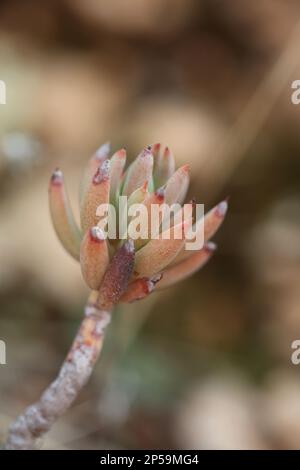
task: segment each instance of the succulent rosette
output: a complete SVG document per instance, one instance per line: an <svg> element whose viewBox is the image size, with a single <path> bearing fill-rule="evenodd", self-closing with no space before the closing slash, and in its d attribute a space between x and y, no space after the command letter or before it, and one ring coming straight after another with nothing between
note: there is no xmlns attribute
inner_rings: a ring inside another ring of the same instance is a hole
<svg viewBox="0 0 300 470"><path fill-rule="evenodd" d="M78 332L55 380L49 385L36 402L26 408L11 425L4 449L35 449L40 445L42 436L46 434L59 417L70 407L89 378L101 352L105 334L114 306L120 302L132 302L146 297L155 289L162 289L188 277L203 266L213 254L216 245L209 241L223 222L227 209L227 202L223 201L206 214L199 215L194 200L184 204L189 184L189 166L185 165L176 170L173 156L170 150L158 144L145 148L125 171L126 152L123 148L110 156L110 145L104 144L90 159L82 178L80 189L80 229L75 219L70 204L62 172L56 169L51 178L49 189L50 212L55 230L63 246L71 256L80 262L83 277L91 292L84 310L84 315ZM190 244L194 237L196 241L200 230L200 242L190 250ZM141 214L138 224L133 210L136 205ZM159 216L155 218L153 208L159 209ZM131 232L131 225L141 228ZM110 231L111 219L114 230ZM125 198L126 206L122 204Z"/></svg>
<svg viewBox="0 0 300 470"><path fill-rule="evenodd" d="M57 169L51 177L49 191L50 212L57 236L68 253L80 262L83 277L86 283L93 292L97 302L102 308L111 309L117 302L130 302L144 298L155 289L162 289L182 280L193 274L209 260L216 247L210 240L223 222L227 209L227 202L223 201L208 212L203 218L203 226L195 219L194 214L182 217L179 229L182 229L182 237L176 237L171 229L169 238L163 236L163 224L159 223L157 229L161 236L152 238L150 231L143 237L133 240L127 237L109 237L99 225L97 210L100 205L114 205L119 221L124 215L128 220L128 214L123 214L119 201L121 196L126 196L128 201L127 211L132 204L142 204L147 210L148 226L151 227L151 208L153 204L171 206L176 203L182 205L185 200L190 181L189 166L185 165L176 170L173 154L168 147L164 148L159 144L145 148L125 171L126 159L126 149L119 150L110 156L110 144L104 144L90 159L83 175L80 191L80 228L75 220L70 204L62 172ZM196 232L198 225L204 234L204 244L199 250L186 250L186 235L192 227ZM193 208L194 201L187 203Z"/></svg>

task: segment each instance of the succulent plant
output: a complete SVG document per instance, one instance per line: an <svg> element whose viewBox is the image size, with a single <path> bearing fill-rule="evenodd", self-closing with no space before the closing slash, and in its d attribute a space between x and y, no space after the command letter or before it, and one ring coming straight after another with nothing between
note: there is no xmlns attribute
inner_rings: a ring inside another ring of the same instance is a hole
<svg viewBox="0 0 300 470"><path fill-rule="evenodd" d="M130 302L144 298L155 289L162 289L188 277L203 266L209 259L216 248L215 244L209 241L223 222L227 209L227 202L223 201L215 207L203 218L204 226L204 247L196 251L186 251L185 231L182 238L178 239L172 236L167 239L163 237L152 239L150 235L136 241L105 237L103 231L98 225L97 207L101 204L113 204L120 218L119 195L128 196L128 206L134 203L143 204L149 211L149 219L151 204L183 204L189 185L189 166L185 165L176 170L173 154L168 147L163 148L159 143L145 148L125 171L126 157L125 149L119 150L110 157L110 144L103 144L91 158L84 173L80 189L80 208L81 230L77 225L70 206L62 172L58 169L52 175L49 192L50 208L53 224L57 234L65 249L80 262L84 280L91 289L98 292L97 301L102 308L110 308L118 302ZM180 223L186 230L195 220L189 216Z"/></svg>
<svg viewBox="0 0 300 470"><path fill-rule="evenodd" d="M105 143L91 158L84 174L80 190L80 205L81 231L77 225L73 215L61 171L57 169L52 175L49 192L50 210L55 230L65 249L80 263L84 279L91 291L78 332L56 378L43 393L37 402L29 406L10 426L5 449L35 449L41 441L41 437L50 429L53 424L71 405L90 376L102 348L105 330L110 321L112 308L119 302L130 302L144 298L154 290L169 286L189 276L205 264L216 247L210 240L224 219L227 208L227 201L221 202L203 217L199 226L193 215L194 201L187 204L191 210L186 213L180 205L178 211L182 217L179 223L173 218L173 227L164 238L163 217L156 223L157 237L152 235L147 228L145 235L134 239L128 237L128 227L125 223L125 231L118 237L107 237L99 225L97 208L101 205L110 203L119 213L119 222L127 219L129 205L137 203L147 209L144 216L153 223L151 209L154 204L168 207L174 203L183 203L189 186L189 169L188 164L176 170L173 156L168 148L162 149L159 143L143 150L124 173L126 153L123 148L109 158L110 147ZM187 250L187 234L196 222L196 229L204 232L204 246L195 252ZM122 195L128 197L128 206L125 210L119 202ZM180 238L174 234L179 227Z"/></svg>

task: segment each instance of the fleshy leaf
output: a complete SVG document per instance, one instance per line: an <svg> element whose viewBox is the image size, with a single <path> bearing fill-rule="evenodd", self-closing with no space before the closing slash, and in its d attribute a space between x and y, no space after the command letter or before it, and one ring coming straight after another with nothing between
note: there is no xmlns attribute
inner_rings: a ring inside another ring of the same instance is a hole
<svg viewBox="0 0 300 470"><path fill-rule="evenodd" d="M126 172L124 182L122 194L128 196L130 196L135 190L143 185L146 180L150 183L152 179L153 163L153 156L150 148L147 148L142 151L130 166Z"/></svg>
<svg viewBox="0 0 300 470"><path fill-rule="evenodd" d="M147 233L143 234L143 237L135 240L135 244L136 250L141 248L143 246L150 240L151 236L151 229L155 233L159 233L159 229L163 219L164 212L162 211L160 217L156 221L154 216L152 217L153 213L151 209L151 205L161 206L165 201L165 188L161 188L153 192L148 194L143 203L147 211L148 217L148 221L147 225L148 229Z"/></svg>
<svg viewBox="0 0 300 470"><path fill-rule="evenodd" d="M216 248L215 244L209 241L200 251L194 252L186 259L175 265L165 270L163 274L163 277L158 286L158 290L167 287L185 279L193 274L201 268L202 268L211 257Z"/></svg>
<svg viewBox="0 0 300 470"><path fill-rule="evenodd" d="M81 268L84 279L89 287L96 290L99 289L103 276L107 268L109 261L109 255L107 243L105 239L103 231L98 226L94 226L87 231L82 241L80 251L80 260Z"/></svg>
<svg viewBox="0 0 300 470"><path fill-rule="evenodd" d="M167 182L165 187L166 193L166 203L170 205L177 203L181 204L184 200L186 196L189 185L190 179L189 174L190 170L189 165L184 165L177 170L170 178Z"/></svg>
<svg viewBox="0 0 300 470"><path fill-rule="evenodd" d="M109 310L117 303L126 290L133 271L135 255L133 240L128 240L115 254L110 263L102 281L97 302L101 308Z"/></svg>
<svg viewBox="0 0 300 470"><path fill-rule="evenodd" d="M160 187L164 185L169 179L173 174L175 170L175 162L173 154L167 146L163 153L158 157L156 162L153 176L156 187Z"/></svg>
<svg viewBox="0 0 300 470"><path fill-rule="evenodd" d="M220 227L224 220L228 209L228 204L226 199L213 208L202 218L196 222L193 227L193 231L197 230L197 232L203 230L204 236L204 243L205 243L212 238ZM190 250L186 250L184 246L183 248L179 253L172 263L173 264L177 263L190 257L194 252ZM196 235L193 239L189 240L190 244L195 241Z"/></svg>
<svg viewBox="0 0 300 470"><path fill-rule="evenodd" d="M228 209L228 202L225 200L221 202L205 215L204 220L204 241L206 241L213 237L223 222Z"/></svg>
<svg viewBox="0 0 300 470"><path fill-rule="evenodd" d="M140 300L146 297L151 293L152 293L155 288L156 284L161 280L163 274L159 274L149 278L145 277L132 282L128 287L127 291L123 295L120 300L120 302L128 302L130 303L135 301Z"/></svg>
<svg viewBox="0 0 300 470"><path fill-rule="evenodd" d="M162 148L161 143L156 143L150 146L153 157L153 178L154 180L154 176L157 172L160 164L161 156L161 152ZM157 188L157 185L156 186Z"/></svg>
<svg viewBox="0 0 300 470"><path fill-rule="evenodd" d="M182 220L191 218L193 220L194 213L194 209L196 205L195 199L193 199L186 203L180 207L180 209L174 212L176 213L172 214L171 225L173 225L177 224L182 221Z"/></svg>
<svg viewBox="0 0 300 470"><path fill-rule="evenodd" d="M155 168L161 156L161 145L160 143L156 143L156 144L151 145L151 150L153 155L154 161L154 168Z"/></svg>
<svg viewBox="0 0 300 470"><path fill-rule="evenodd" d="M82 202L81 211L81 223L82 229L84 233L90 228L96 225L98 221L99 217L97 215L97 209L100 204L109 204L110 184L109 170L110 160L104 160L100 165L97 170L87 190Z"/></svg>
<svg viewBox="0 0 300 470"><path fill-rule="evenodd" d="M149 193L148 190L148 181L145 181L143 185L135 190L128 198L127 203L127 213L126 213L125 209L121 215L121 221L122 221L120 229L120 238L123 239L127 238L127 229L131 219L128 214L129 209L132 205L137 204L142 204L145 199ZM121 227L124 227L125 230L121 230ZM125 225L127 221L128 225Z"/></svg>
<svg viewBox="0 0 300 470"><path fill-rule="evenodd" d="M185 238L191 225L191 220L174 226L170 229L166 229L160 236L158 239L153 238L142 248L136 253L136 261L134 271L135 277L150 277L162 271L168 266L178 253L184 244L185 242ZM169 238L163 238L167 236Z"/></svg>
<svg viewBox="0 0 300 470"><path fill-rule="evenodd" d="M80 244L81 240L81 234L76 222L75 221L64 182L63 174L60 170L56 170L52 175L49 186L49 202L51 217L56 233L62 244L69 254L79 261Z"/></svg>
<svg viewBox="0 0 300 470"><path fill-rule="evenodd" d="M112 204L115 204L118 194L121 182L121 180L124 169L126 162L126 149L121 149L115 153L111 158L110 163L110 200Z"/></svg>
<svg viewBox="0 0 300 470"><path fill-rule="evenodd" d="M80 206L84 198L86 192L92 180L92 179L101 163L108 158L110 153L111 147L109 142L106 142L98 148L98 150L93 154L88 163L85 169L80 185L80 189L79 193L80 197Z"/></svg>
<svg viewBox="0 0 300 470"><path fill-rule="evenodd" d="M138 188L132 193L131 194L128 199L128 207L129 207L134 204L139 204L143 203L148 194L148 190L149 184L147 180L146 180L142 186Z"/></svg>

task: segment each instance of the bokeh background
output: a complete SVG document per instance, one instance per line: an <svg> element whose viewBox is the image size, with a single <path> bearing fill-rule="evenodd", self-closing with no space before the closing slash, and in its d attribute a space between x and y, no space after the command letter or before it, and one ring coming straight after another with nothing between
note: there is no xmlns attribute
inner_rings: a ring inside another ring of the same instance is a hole
<svg viewBox="0 0 300 470"><path fill-rule="evenodd" d="M211 263L191 279L132 306L119 308L115 313L101 359L92 378L70 411L56 424L46 440L45 448L68 449L160 448L251 449L300 448L300 368L291 363L291 341L300 338L300 109L291 103L291 82L300 78L300 6L297 0L121 0L26 0L2 0L0 7L0 78L7 84L7 105L0 105L0 336L7 344L7 366L0 366L0 440L4 438L9 423L28 404L35 400L55 375L69 347L81 317L87 293L77 264L63 251L53 231L48 213L47 190L49 176L56 165L64 170L75 210L81 170L90 155L102 143L110 139L114 151L125 145L131 158L144 146L160 140L171 147L179 164L190 163L192 170L191 194L208 209L230 195L230 212L216 240L219 248Z"/></svg>

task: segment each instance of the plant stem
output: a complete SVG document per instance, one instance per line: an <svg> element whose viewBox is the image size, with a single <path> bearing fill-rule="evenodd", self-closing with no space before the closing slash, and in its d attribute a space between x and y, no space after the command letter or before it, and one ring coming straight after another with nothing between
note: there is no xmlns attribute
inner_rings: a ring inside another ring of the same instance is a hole
<svg viewBox="0 0 300 470"><path fill-rule="evenodd" d="M71 348L61 368L57 377L44 392L38 401L26 409L16 420L10 427L7 440L5 445L5 449L19 450L24 449L35 449L41 447L42 443L41 438L47 433L58 418L66 412L78 395L82 388L88 380L101 351L103 342L105 329L110 321L111 316L111 312L105 310L101 310L94 304L93 291L85 308L85 314L78 332L75 338Z"/></svg>

